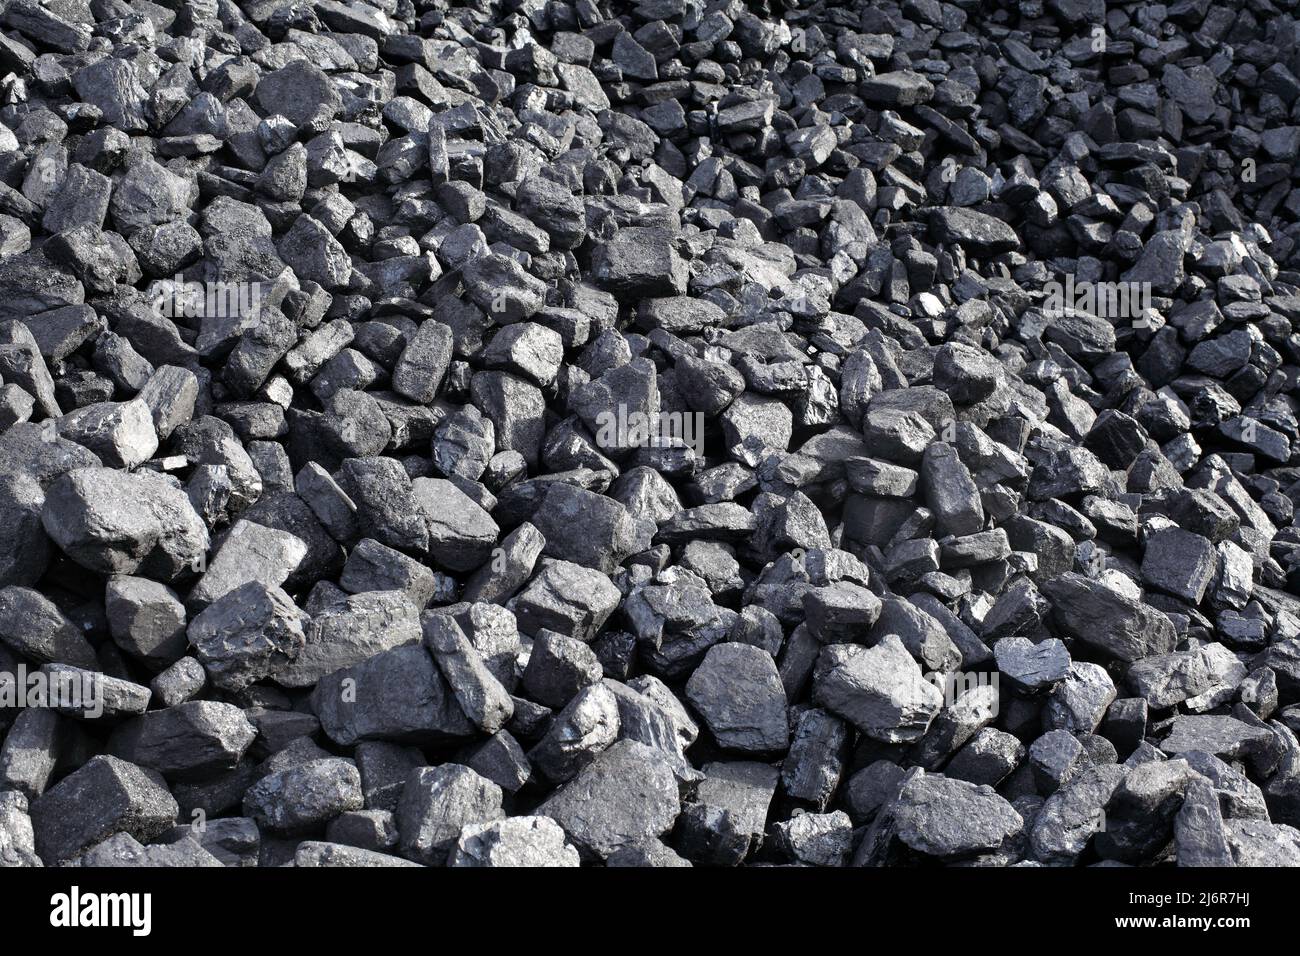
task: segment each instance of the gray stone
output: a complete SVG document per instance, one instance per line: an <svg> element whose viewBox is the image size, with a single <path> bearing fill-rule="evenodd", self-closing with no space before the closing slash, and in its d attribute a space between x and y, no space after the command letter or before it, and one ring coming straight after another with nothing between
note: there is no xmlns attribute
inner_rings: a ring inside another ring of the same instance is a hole
<svg viewBox="0 0 1300 956"><path fill-rule="evenodd" d="M564 831L550 818L538 816L520 816L467 825L462 830L447 864L454 867L578 867L580 862L577 850L567 842Z"/></svg>
<svg viewBox="0 0 1300 956"><path fill-rule="evenodd" d="M177 804L158 775L114 756L101 755L93 758L32 804L31 815L36 850L48 866L68 861L115 833L125 833L140 841L149 841L172 827L178 813Z"/></svg>
<svg viewBox="0 0 1300 956"><path fill-rule="evenodd" d="M244 797L244 813L268 829L284 832L304 831L320 826L345 811L360 809L363 805L360 774L352 761L335 758L308 761L264 776L248 790Z"/></svg>
<svg viewBox="0 0 1300 956"><path fill-rule="evenodd" d="M847 719L863 733L884 743L909 743L920 739L943 704L942 694L934 685L924 679L920 668L897 637L890 634L870 649L855 645L828 645L820 653L814 674L814 700L821 706Z"/></svg>
<svg viewBox="0 0 1300 956"><path fill-rule="evenodd" d="M258 681L278 675L297 658L307 643L307 632L311 623L309 616L296 606L290 596L278 587L269 587L260 581L251 581L222 594L188 625L188 639L213 686L227 692L238 692Z"/></svg>
<svg viewBox="0 0 1300 956"><path fill-rule="evenodd" d="M339 746L351 746L360 741L379 740L408 743L431 743L469 737L475 732L427 651L417 644L397 647L374 655L360 663L335 671L320 679L311 696L312 709L320 719L322 731Z"/></svg>
<svg viewBox="0 0 1300 956"><path fill-rule="evenodd" d="M749 645L726 643L711 647L686 684L686 696L721 748L747 753L760 753L785 750L789 741L789 728L786 713L786 696L774 660L765 652Z"/></svg>
<svg viewBox="0 0 1300 956"><path fill-rule="evenodd" d="M198 778L235 767L256 736L256 730L239 708L231 704L214 701L191 701L163 710L149 712L125 722L115 730L109 740L109 750L116 756L178 780Z"/></svg>
<svg viewBox="0 0 1300 956"><path fill-rule="evenodd" d="M465 827L494 821L502 817L502 793L499 787L462 765L446 764L438 767L419 768L408 778L396 812L399 827L401 853L409 859L428 865L444 865L454 850Z"/></svg>
<svg viewBox="0 0 1300 956"><path fill-rule="evenodd" d="M857 849L853 862L857 866L895 865L910 859L953 862L1003 850L1004 846L1023 831L1024 821L1011 805L990 788L917 770L902 782L895 796L883 806Z"/></svg>
<svg viewBox="0 0 1300 956"><path fill-rule="evenodd" d="M537 808L537 814L553 818L586 858L605 860L622 848L635 845L648 838L661 836L671 828L680 811L680 799L671 767L656 751L634 741L624 740L612 745Z"/></svg>

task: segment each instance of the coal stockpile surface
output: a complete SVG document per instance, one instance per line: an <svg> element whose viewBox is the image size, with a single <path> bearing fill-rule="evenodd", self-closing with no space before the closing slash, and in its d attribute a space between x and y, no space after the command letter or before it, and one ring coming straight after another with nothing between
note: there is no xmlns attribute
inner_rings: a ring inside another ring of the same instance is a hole
<svg viewBox="0 0 1300 956"><path fill-rule="evenodd" d="M1300 405L1300 14L1294 1L741 3L737 0L352 0L6 0L0 17L0 864L22 866L525 866L1300 865Z"/></svg>

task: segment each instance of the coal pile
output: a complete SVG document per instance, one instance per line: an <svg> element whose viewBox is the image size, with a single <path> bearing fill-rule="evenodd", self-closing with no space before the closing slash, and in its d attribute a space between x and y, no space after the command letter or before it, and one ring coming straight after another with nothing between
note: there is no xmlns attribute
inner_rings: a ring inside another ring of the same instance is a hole
<svg viewBox="0 0 1300 956"><path fill-rule="evenodd" d="M7 0L0 15L0 709L0 865L171 866L1300 865L1300 28L1295 0L743 3L738 0L253 0Z"/></svg>

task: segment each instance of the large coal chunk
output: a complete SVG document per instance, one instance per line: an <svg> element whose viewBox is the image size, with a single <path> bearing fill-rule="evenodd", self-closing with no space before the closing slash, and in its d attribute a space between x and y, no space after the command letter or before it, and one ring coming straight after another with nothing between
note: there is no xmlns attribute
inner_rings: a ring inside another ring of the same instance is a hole
<svg viewBox="0 0 1300 956"><path fill-rule="evenodd" d="M417 478L411 485L412 495L427 523L428 550L435 561L451 570L464 572L475 569L488 559L501 531L495 521L481 506L448 480L431 478Z"/></svg>
<svg viewBox="0 0 1300 956"><path fill-rule="evenodd" d="M255 682L276 674L299 655L307 641L305 628L309 619L284 591L253 581L226 593L195 618L189 625L188 638L212 685L227 692L237 692Z"/></svg>
<svg viewBox="0 0 1300 956"><path fill-rule="evenodd" d="M466 826L490 822L502 816L502 793L499 787L463 765L449 763L435 768L421 768L413 773L406 783L396 812L403 856L414 861L429 865L444 865Z"/></svg>
<svg viewBox="0 0 1300 956"><path fill-rule="evenodd" d="M37 582L48 566L51 548L41 522L44 494L38 482L27 475L0 475L0 525L7 530L0 542L0 588L12 585L31 586Z"/></svg>
<svg viewBox="0 0 1300 956"><path fill-rule="evenodd" d="M592 274L597 282L617 296L634 301L644 298L680 295L686 293L688 276L687 266L677 250L674 236L662 227L628 227L618 231L613 238L598 245L592 254Z"/></svg>
<svg viewBox="0 0 1300 956"><path fill-rule="evenodd" d="M920 668L896 635L888 635L871 648L847 644L824 646L817 658L814 676L814 698L819 705L843 717L865 734L884 743L912 742L921 738L942 706L943 695L934 684L924 679Z"/></svg>
<svg viewBox="0 0 1300 956"><path fill-rule="evenodd" d="M102 574L131 574L138 571L169 580L197 567L209 548L209 533L184 491L161 476L144 473L128 473L107 468L76 468L54 482L48 490L42 510L42 524L52 541L69 557L87 569Z"/></svg>
<svg viewBox="0 0 1300 956"><path fill-rule="evenodd" d="M174 779L192 779L234 768L256 737L256 730L241 709L233 705L215 701L192 701L165 709L147 713L122 724L110 737L109 746L114 755Z"/></svg>
<svg viewBox="0 0 1300 956"><path fill-rule="evenodd" d="M159 775L132 763L102 754L93 758L32 804L31 813L36 849L48 866L68 861L90 847L117 833L123 833L143 842L151 841L173 826L180 810Z"/></svg>
<svg viewBox="0 0 1300 956"><path fill-rule="evenodd" d="M398 647L375 655L362 663L336 671L319 681L311 697L313 710L320 719L322 729L329 738L341 746L352 746L360 741L373 740L418 743L430 743L474 735L474 729L427 651L418 645Z"/></svg>
<svg viewBox="0 0 1300 956"><path fill-rule="evenodd" d="M360 774L352 761L335 758L307 761L269 774L260 780L245 793L243 804L245 814L267 829L286 832L307 831L319 826L347 811L360 809L363 805Z"/></svg>
<svg viewBox="0 0 1300 956"><path fill-rule="evenodd" d="M918 770L912 772L902 783L895 797L883 806L858 848L854 865L905 865L909 860L953 862L982 858L995 858L1000 853L1012 853L1010 844L1024 830L1024 820L1007 801L990 788Z"/></svg>
<svg viewBox="0 0 1300 956"><path fill-rule="evenodd" d="M679 813L681 806L676 782L669 764L657 751L635 741L625 740L616 743L597 757L581 772L538 807L537 813L555 820L586 858L605 860L618 851L670 831Z"/></svg>
<svg viewBox="0 0 1300 956"><path fill-rule="evenodd" d="M932 213L930 221L930 231L936 240L960 246L976 256L990 256L1012 251L1019 248L1020 240L1013 228L1005 222L983 213L970 209L958 207L941 207Z"/></svg>
<svg viewBox="0 0 1300 956"><path fill-rule="evenodd" d="M464 826L448 861L449 867L577 867L580 861L579 853L567 840L562 829L550 818L522 816Z"/></svg>
<svg viewBox="0 0 1300 956"><path fill-rule="evenodd" d="M744 644L726 643L711 647L686 684L686 696L720 746L726 749L747 753L782 751L788 746L789 734L785 692L774 661L764 650Z"/></svg>
<svg viewBox="0 0 1300 956"><path fill-rule="evenodd" d="M442 614L427 614L422 623L423 641L455 695L462 712L473 724L486 734L494 734L502 728L514 713L510 694L491 671L478 650L469 640L453 618Z"/></svg>
<svg viewBox="0 0 1300 956"><path fill-rule="evenodd" d="M0 590L0 641L17 653L40 663L50 664L61 663L94 669L98 666L95 651L75 624L66 618L56 605L31 588L12 586Z"/></svg>
<svg viewBox="0 0 1300 956"><path fill-rule="evenodd" d="M609 575L638 545L638 532L632 517L621 504L607 497L566 484L557 482L551 485L531 521L546 541L542 552L552 558L584 565Z"/></svg>
<svg viewBox="0 0 1300 956"><path fill-rule="evenodd" d="M407 595L399 591L366 591L352 595L338 594L337 599L318 609L309 622L303 621L305 640L296 655L285 658L272 675L277 682L287 687L310 687L333 672L364 662L382 652L420 641L419 611Z"/></svg>
<svg viewBox="0 0 1300 956"><path fill-rule="evenodd" d="M277 588L285 583L300 567L307 555L307 544L297 535L264 526L252 521L240 520L233 526L187 598L187 605L195 609L201 609L247 583L257 583L266 588Z"/></svg>
<svg viewBox="0 0 1300 956"><path fill-rule="evenodd" d="M1153 654L1168 653L1174 649L1176 637L1173 625L1165 615L1095 579L1069 572L1043 584L1044 591L1052 602L1053 617L1065 634L1118 660L1131 662Z"/></svg>
<svg viewBox="0 0 1300 956"><path fill-rule="evenodd" d="M619 604L620 595L615 585L600 572L567 561L545 560L540 571L507 605L516 613L523 631L535 633L542 628L589 643Z"/></svg>

